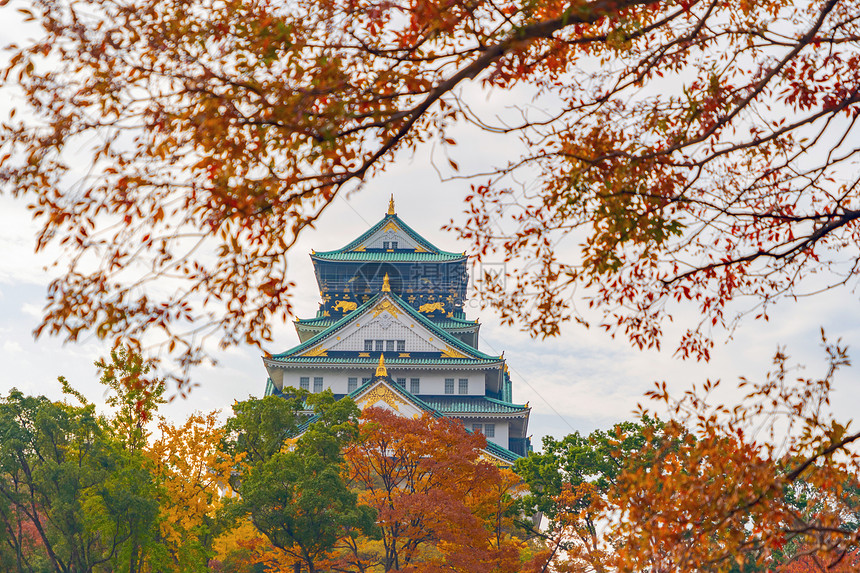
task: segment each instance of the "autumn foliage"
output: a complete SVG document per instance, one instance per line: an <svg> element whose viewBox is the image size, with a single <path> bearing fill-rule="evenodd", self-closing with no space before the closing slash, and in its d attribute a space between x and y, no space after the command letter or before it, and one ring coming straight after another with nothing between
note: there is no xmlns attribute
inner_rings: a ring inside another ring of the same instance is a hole
<svg viewBox="0 0 860 573"><path fill-rule="evenodd" d="M848 364L846 349L838 344L827 345L829 368L823 377L792 377L787 355L780 352L775 355L773 371L761 382L742 381L741 388L747 391L744 401L731 409L710 398L716 386L709 382L673 400L661 386L651 396L667 405L674 421L666 426L660 440L651 442L644 452L656 461L626 474L619 484L620 533L630 553L621 553L622 568L648 566L664 570L682 571L697 568L728 571L733 562L742 567L777 565L791 557L806 557L836 567L860 544L858 493L860 462L855 444L860 434L850 432L828 412L834 371Z"/></svg>
<svg viewBox="0 0 860 573"><path fill-rule="evenodd" d="M117 380L144 374L133 354L115 353L101 380L110 391L111 415L102 415L64 380L60 380L72 403L55 403L15 391L0 400L0 565L11 571L87 571L260 573L281 571L525 573L718 572L840 573L856 569L860 532L860 436L829 414L833 376L848 363L845 347L824 341L830 365L821 377L797 377L783 351L776 354L772 371L763 381L741 380L745 398L731 408L716 400L720 384L708 381L675 398L660 384L649 395L668 413L662 421L643 408L639 419L583 435L544 439L543 450L518 460L513 468L499 467L486 453L486 438L449 419L429 416L409 418L372 406L361 412L349 398L338 400L329 392L238 401L225 424L214 414L194 414L181 424L136 424L129 415L155 420L160 399L157 391L139 408L139 386L161 388L140 381L126 390Z"/></svg>
<svg viewBox="0 0 860 573"><path fill-rule="evenodd" d="M425 415L419 418L406 418L384 409L368 408L362 414L362 436L345 452L349 478L360 490L359 500L376 510L380 537L378 554L365 557L354 555L370 563L379 562L385 571L422 572L450 571L467 572L512 572L520 570L520 554L526 546L515 537L511 510L515 497L523 490L519 477L509 470L500 468L489 459L482 459L481 450L486 447L486 438L479 434L469 434L457 421Z"/></svg>
<svg viewBox="0 0 860 573"><path fill-rule="evenodd" d="M860 566L860 557L855 550L850 554L842 556L837 560L827 561L822 560L813 556L805 556L800 557L788 564L781 566L776 569L776 573L846 573L857 571Z"/></svg>
<svg viewBox="0 0 860 573"><path fill-rule="evenodd" d="M334 455L315 456L315 451L325 450L332 443L328 429L350 423L348 418L324 416L280 453L243 469L239 491L243 498L234 507L261 531L266 539L253 542L252 558L274 572L298 566L310 571L394 572L447 571L502 573L519 571L529 548L514 528L512 509L522 487L520 478L508 469L499 468L481 454L487 443L483 436L467 432L461 424L440 417L405 418L383 409L369 408L353 419L357 433ZM266 470L269 466L281 468L280 479ZM268 398L258 404L265 409L265 402L284 401L280 398ZM316 481L327 485L323 490L316 487Z"/></svg>
<svg viewBox="0 0 860 573"><path fill-rule="evenodd" d="M207 358L206 339L214 336L222 346L268 341L272 320L291 313L285 253L339 193L355 187L428 141L456 158L454 131L474 125L521 151L477 168L464 217L450 225L473 244L477 256L508 259L512 290L483 285L488 304L537 335L555 335L566 319L599 325L641 347L660 345L676 303L697 308L702 318L673 341L683 356L708 357L714 329L731 327L740 313L766 314L765 303L804 289L803 275L827 270L811 290L852 281L858 241L856 145L860 93L857 0L711 2L704 0L485 1L269 0L134 0L129 2L33 0L22 12L39 30L35 41L9 49L2 89L20 95L20 105L0 123L0 188L27 201L41 227L36 248L62 247L41 330L74 340L86 333L139 348L162 343L185 368ZM529 104L499 118L483 98L505 93L526 94ZM570 303L572 291L585 296L596 312L580 312ZM150 289L164 279L177 288Z"/></svg>
<svg viewBox="0 0 860 573"><path fill-rule="evenodd" d="M215 511L221 507L222 497L231 495L229 480L236 465L241 462L242 456L229 456L222 451L221 444L225 431L215 412L207 414L193 414L179 427L162 420L158 426L159 437L153 440L145 452L151 461L153 473L161 486L160 513L158 542L162 551L168 552L174 564L192 561L192 555L198 563L206 563L210 557L208 547L215 532Z"/></svg>
<svg viewBox="0 0 860 573"><path fill-rule="evenodd" d="M660 384L649 395L670 412L668 421L657 423L647 417L644 424L620 424L608 432L598 431L584 439L575 434L560 442L546 439L544 452L518 462L517 469L533 492L524 498L525 507L546 507L549 525L533 532L543 539L548 557L563 571L745 572L750 571L812 571L815 565L822 571L852 570L860 540L860 458L856 445L860 437L833 419L829 412L833 374L848 363L844 347L827 345L829 368L822 377L794 377L785 353L775 355L773 371L762 382L743 380L740 387L748 393L738 405L726 406L716 399L719 383L706 382L675 398Z"/></svg>
<svg viewBox="0 0 860 573"><path fill-rule="evenodd" d="M77 572L96 573L121 570L136 573L160 571L204 571L212 554L212 540L218 532L216 513L229 489L226 481L241 458L222 451L221 440L224 430L216 414L194 414L178 428L162 419L154 429L164 382L145 378L149 368L138 356L124 350L113 353L111 362L98 362L112 415L103 415L64 379L59 380L71 401L57 404L42 397L25 396L14 389L0 400L0 549L0 563L4 571L32 572Z"/></svg>

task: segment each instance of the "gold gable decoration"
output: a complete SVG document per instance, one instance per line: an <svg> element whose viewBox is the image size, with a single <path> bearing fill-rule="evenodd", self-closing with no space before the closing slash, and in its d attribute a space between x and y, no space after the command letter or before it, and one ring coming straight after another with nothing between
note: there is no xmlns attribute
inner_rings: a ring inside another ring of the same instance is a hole
<svg viewBox="0 0 860 573"><path fill-rule="evenodd" d="M513 464L490 455L484 450L482 450L478 457L482 460L495 466L501 468L511 468Z"/></svg>
<svg viewBox="0 0 860 573"><path fill-rule="evenodd" d="M299 355L305 357L310 357L327 356L327 349L320 345L307 351Z"/></svg>
<svg viewBox="0 0 860 573"><path fill-rule="evenodd" d="M359 403L363 408L381 401L395 410L399 412L401 407L405 402L389 388L383 384L379 384L358 400Z"/></svg>
<svg viewBox="0 0 860 573"><path fill-rule="evenodd" d="M384 274L383 283L381 290L383 292L391 292L390 282L388 273Z"/></svg>
<svg viewBox="0 0 860 573"><path fill-rule="evenodd" d="M376 371L376 377L388 377L387 370L384 362L384 358L383 354L380 354L379 361Z"/></svg>
<svg viewBox="0 0 860 573"><path fill-rule="evenodd" d="M465 354L461 353L450 346L446 345L445 349L442 352L442 358L469 358Z"/></svg>
<svg viewBox="0 0 860 573"><path fill-rule="evenodd" d="M390 314L396 319L399 315L400 311L389 299L385 299L375 306L373 310L373 318L377 317L384 312L388 312Z"/></svg>

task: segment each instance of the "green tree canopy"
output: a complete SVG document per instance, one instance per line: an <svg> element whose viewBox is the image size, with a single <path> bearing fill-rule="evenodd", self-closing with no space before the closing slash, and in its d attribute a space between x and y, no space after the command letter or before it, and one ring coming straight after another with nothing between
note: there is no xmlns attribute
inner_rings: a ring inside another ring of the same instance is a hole
<svg viewBox="0 0 860 573"><path fill-rule="evenodd" d="M109 422L96 414L92 404L77 406L52 402L43 397L28 397L15 390L0 400L0 493L4 506L0 513L3 520L2 541L14 545L17 551L15 569L27 572L33 564L26 558L20 533L24 527L47 555L51 570L61 573L88 573L92 571L117 568L134 572L141 568L141 546L153 540L158 516L158 505L154 495L155 485L142 456L136 452L126 450L121 441L111 436Z"/></svg>
<svg viewBox="0 0 860 573"><path fill-rule="evenodd" d="M276 547L286 552L313 573L318 570L318 561L325 557L339 539L348 535L373 532L375 513L370 507L358 504L357 493L350 490L345 482L342 451L347 444L358 437L358 407L348 398L335 401L330 391L316 394L298 393L291 400L270 396L261 400L251 399L234 405L234 417L226 424L231 431L226 444L231 451L248 453L248 457L235 478L235 488L241 497L226 508L233 517L249 516L253 524ZM306 408L304 401L313 409L315 415L309 425L300 413Z"/></svg>

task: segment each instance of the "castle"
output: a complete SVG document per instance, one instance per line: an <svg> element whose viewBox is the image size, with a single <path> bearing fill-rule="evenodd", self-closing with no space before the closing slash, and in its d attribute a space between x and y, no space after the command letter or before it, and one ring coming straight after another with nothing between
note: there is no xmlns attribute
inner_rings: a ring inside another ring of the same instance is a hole
<svg viewBox="0 0 860 573"><path fill-rule="evenodd" d="M315 317L294 321L301 344L263 360L269 375L265 394L281 394L284 387L302 388L314 393L329 389L337 396L349 395L362 407L377 405L410 417L424 412L461 421L469 431L482 432L489 442L485 454L508 465L532 449L527 434L530 406L512 403L512 382L503 356L487 355L478 349L479 322L466 319L463 309L468 283L467 254L441 251L398 218L392 197L387 214L362 235L338 250L310 254L322 300Z"/></svg>

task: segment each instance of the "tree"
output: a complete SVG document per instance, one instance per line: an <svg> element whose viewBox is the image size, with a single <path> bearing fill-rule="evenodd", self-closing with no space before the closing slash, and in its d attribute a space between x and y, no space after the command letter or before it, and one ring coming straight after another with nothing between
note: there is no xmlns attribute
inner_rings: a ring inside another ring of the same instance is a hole
<svg viewBox="0 0 860 573"><path fill-rule="evenodd" d="M218 573L265 573L264 561L258 559L259 546L266 541L264 537L253 525L249 520L245 519L224 531L214 540L213 545L216 554L209 563L209 569Z"/></svg>
<svg viewBox="0 0 860 573"><path fill-rule="evenodd" d="M805 556L777 569L778 573L846 573L857 570L860 565L860 559L856 554L848 556L836 563L823 562L813 557Z"/></svg>
<svg viewBox="0 0 860 573"><path fill-rule="evenodd" d="M151 463L153 477L160 487L158 498L160 511L157 547L148 563L149 571L207 571L208 562L213 553L213 541L220 528L217 522L217 512L223 505L222 499L233 494L229 484L234 469L241 461L242 455L233 456L222 451L221 446L226 430L219 421L217 411L206 415L194 414L178 427L163 420L159 424L159 437L147 446L146 454Z"/></svg>
<svg viewBox="0 0 860 573"><path fill-rule="evenodd" d="M112 415L98 415L92 405L63 378L59 379L65 393L79 400L80 406L50 402L45 397L30 397L13 390L8 397L0 400L0 537L0 564L3 570L80 573L92 571L165 572L207 571L218 526L216 519L223 495L230 495L229 479L243 455L221 451L225 428L219 423L217 413L194 414L178 427L161 419L156 437L149 430L148 423L154 423L164 390L164 380L147 379L149 369L140 356L123 349L111 353L111 362L97 361Z"/></svg>
<svg viewBox="0 0 860 573"><path fill-rule="evenodd" d="M227 424L233 431L229 437L228 450L248 453L234 486L240 497L227 508L234 517L248 516L255 527L298 568L303 565L311 573L324 570L320 568L337 542L344 537L368 533L373 527L374 512L366 505L357 503L357 495L347 487L342 470L342 451L346 444L356 438L358 409L351 400L345 399L335 402L330 391L317 394L300 393L290 402L274 396L258 400L249 400L234 406L235 417ZM297 409L302 407L302 397L315 409L318 418L295 439L299 429ZM276 421L293 420L293 427L272 425Z"/></svg>
<svg viewBox="0 0 860 573"><path fill-rule="evenodd" d="M516 461L515 470L529 490L516 502L520 516L538 516L546 520L542 523L521 519L517 524L531 535L540 538L547 549L534 559L535 566L545 567L550 562L557 571L606 570L614 550L611 534L607 536L607 524L611 519L608 498L618 484L618 479L637 466L646 465L650 460L641 453L647 443L660 439L661 422L645 416L638 422L624 422L616 424L608 431L597 430L584 437L577 432L558 440L550 436L544 436L540 453L533 453Z"/></svg>
<svg viewBox="0 0 860 573"><path fill-rule="evenodd" d="M515 496L522 493L519 478L509 470L502 469L482 457L487 440L481 435L467 432L462 425L447 419L429 417L407 418L376 408L365 409L358 425L356 405L346 399L336 402L326 393L307 396L316 402L317 418L311 425L301 424L281 436L282 449L253 447L273 453L246 465L238 475L237 488L242 497L226 508L247 533L249 523L266 538L265 542L248 532L243 543L232 541L232 532L220 538L219 562L234 570L260 563L272 570L340 571L349 573L440 571L503 573L520 571L528 550L513 526ZM281 398L271 397L236 404L226 447L265 443L254 436L270 435L268 420L287 417L291 405Z"/></svg>
<svg viewBox="0 0 860 573"><path fill-rule="evenodd" d="M302 0L286 4L261 0L195 1L135 0L130 2L34 0L24 12L43 28L42 38L11 51L3 89L19 89L25 103L0 126L1 188L30 201L42 226L37 249L56 243L65 249L40 330L74 340L85 332L136 346L163 341L185 367L204 359L207 336L217 336L222 345L267 341L272 317L290 313L285 254L337 194L386 169L396 158L430 139L450 149L455 126L476 124L491 135L521 137L527 151L480 173L468 198L467 221L451 226L473 242L480 256L518 253L510 268L517 288L507 293L487 285L491 304L538 335L554 335L565 319L588 320L571 306L571 291L584 292L601 314L600 324L641 347L659 345L675 301L694 303L703 317L679 341L680 352L706 358L712 341L708 329L733 325L732 301L749 295L761 315L773 299L799 293L799 275L827 269L830 284L851 281L857 256L857 150L852 147L860 103L857 0L714 2L705 0L477 1ZM537 100L513 118L480 117L459 87L477 82L487 93L520 90ZM570 233L583 243L576 260L559 260L556 242ZM158 294L145 286L165 277L177 284L174 294ZM519 173L534 184L518 192L509 183Z"/></svg>
<svg viewBox="0 0 860 573"><path fill-rule="evenodd" d="M164 398L165 384L163 380L148 378L153 365L144 363L144 357L125 347L110 351L111 361L99 360L94 364L103 372L99 382L109 390L105 401L114 411L110 420L114 434L122 440L128 449L135 451L140 450L147 444L149 435L145 426L152 422L159 406L167 402Z"/></svg>
<svg viewBox="0 0 860 573"><path fill-rule="evenodd" d="M353 540L342 560L352 565L351 571L375 571L430 572L443 571L500 573L520 571L523 543L513 535L512 510L515 496L521 492L519 478L509 470L502 469L482 457L481 449L486 447L486 439L480 434L468 433L457 421L425 415L419 418L407 418L387 410L371 407L362 411L362 437L350 445L346 457L351 482L360 488L360 500L376 510L382 544L378 556L366 550L374 548Z"/></svg>
<svg viewBox="0 0 860 573"><path fill-rule="evenodd" d="M38 564L38 555L44 552L46 563L38 569L66 573L86 573L103 568L128 570L133 573L142 570L140 547L152 538L158 511L153 482L139 453L125 451L119 441L111 437L106 420L96 415L91 404L73 405L53 403L43 397L28 397L13 389L0 403L0 514L3 544L11 544L15 554L14 567L18 572L33 571ZM39 544L37 549L27 549L35 543Z"/></svg>
<svg viewBox="0 0 860 573"><path fill-rule="evenodd" d="M130 349L123 347L110 353L111 361L98 360L95 364L101 371L100 383L107 388L106 403L113 411L105 420L110 435L144 468L153 485L149 502L158 505L157 527L142 539L135 538L130 549L131 559L129 571L206 571L213 552L213 539L218 530L216 514L221 505L221 498L232 493L229 484L232 470L243 457L241 453L235 455L222 451L222 441L226 430L219 421L217 412L192 414L181 424L175 425L157 417L159 405L164 404L165 381L151 377L152 365ZM84 400L82 396L61 379L66 391ZM157 421L157 433L154 437L150 429Z"/></svg>
<svg viewBox="0 0 860 573"><path fill-rule="evenodd" d="M820 490L809 483L804 478L799 478L785 488L782 502L804 521L814 521L822 511L828 511L838 505L842 510L840 529L844 531L856 531L860 523L860 483L849 475L843 482L827 491ZM857 568L858 558L857 550L838 551L831 553L822 552L816 544L808 545L805 536L789 536L783 546L772 554L772 569L779 572L826 571L846 571Z"/></svg>
<svg viewBox="0 0 860 573"><path fill-rule="evenodd" d="M848 364L845 348L837 344L827 345L829 368L823 377L793 378L785 353L775 355L774 369L763 382L741 381L748 394L740 403L729 407L712 398L719 383L708 382L674 400L662 383L650 395L668 408L671 418L658 428L646 424L637 431L619 435L605 444L595 439L596 450L608 453L607 459L619 462L620 468L594 463L593 453L570 438L566 455L558 456L556 449L520 463L526 480L548 490L525 499L545 502L553 524L559 524L576 561L549 553L547 563L563 561L561 570L689 572L801 571L818 563L824 570L839 570L854 562L860 538L858 534L860 456L856 447L860 433L852 433L828 413L832 380L837 369ZM554 455L567 483L559 490L550 459ZM601 544L588 537L599 530L603 537Z"/></svg>
<svg viewBox="0 0 860 573"><path fill-rule="evenodd" d="M17 509L7 498L3 496L0 500L0 522L2 526L0 530L0 566L5 571L19 571L38 572L49 571L53 569L48 560L34 523L22 512Z"/></svg>
<svg viewBox="0 0 860 573"><path fill-rule="evenodd" d="M259 399L251 399L234 403L232 407L233 416L229 418L225 426L226 432L222 449L233 455L242 455L245 463L251 465L266 461L283 450L298 432L299 427L306 417L302 415L306 400L310 397L308 391L298 390L288 398L269 396Z"/></svg>

